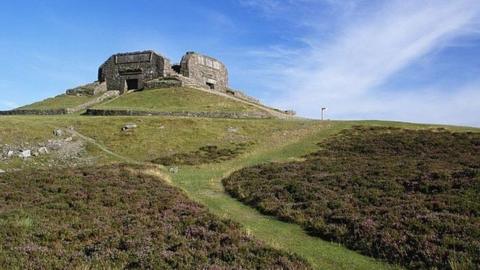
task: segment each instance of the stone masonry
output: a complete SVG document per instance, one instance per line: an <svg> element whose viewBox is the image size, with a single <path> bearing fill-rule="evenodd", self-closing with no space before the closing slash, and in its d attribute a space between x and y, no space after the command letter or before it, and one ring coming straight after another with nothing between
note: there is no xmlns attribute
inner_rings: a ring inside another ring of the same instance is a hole
<svg viewBox="0 0 480 270"><path fill-rule="evenodd" d="M226 91L228 87L228 72L224 64L217 60L211 57L198 54L194 52L187 52L183 57L180 64L180 74L186 77L191 78L195 81L200 85L205 86L213 90Z"/></svg>
<svg viewBox="0 0 480 270"><path fill-rule="evenodd" d="M123 93L129 90L143 89L145 82L153 79L170 75L173 71L169 59L168 59L153 51L142 51L138 52L122 53L111 56L105 63L101 65L98 71L98 81L101 83L106 81L107 90L118 90Z"/></svg>
<svg viewBox="0 0 480 270"><path fill-rule="evenodd" d="M68 89L66 92L67 95L80 96L94 96L107 92L106 84L105 82L101 83L97 82L90 83L88 84L73 88L74 89Z"/></svg>
<svg viewBox="0 0 480 270"><path fill-rule="evenodd" d="M225 92L228 87L228 73L224 64L217 60L211 57L192 52L188 52L183 56L180 64L172 66L169 59L151 50L145 51L114 54L105 63L100 66L98 73L98 83L104 83L105 81L107 90L117 90L124 93L130 90L139 90L159 85L166 86L191 85Z"/></svg>

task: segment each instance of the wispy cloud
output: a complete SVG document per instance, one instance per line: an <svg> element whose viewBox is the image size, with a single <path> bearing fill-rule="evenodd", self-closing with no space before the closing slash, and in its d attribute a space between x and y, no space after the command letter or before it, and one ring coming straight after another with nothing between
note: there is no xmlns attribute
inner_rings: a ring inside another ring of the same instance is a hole
<svg viewBox="0 0 480 270"><path fill-rule="evenodd" d="M425 121L439 121L447 118L438 119L439 110L445 108L445 102L452 104L460 102L464 99L469 100L473 111L480 115L480 101L477 88L480 84L465 82L469 90L457 89L447 95L441 87L427 90L417 89L413 91L402 89L382 91L381 86L390 78L422 57L451 43L461 36L478 34L477 28L480 11L480 2L473 0L443 1L432 1L394 0L351 12L351 0L343 10L350 12L351 17L339 26L328 40L320 39L315 33L302 37L307 47L300 51L296 48L291 51L295 56L295 60L279 67L274 66L265 71L285 79L272 82L272 87L285 90L273 103L286 107L292 104L301 114L309 116L318 116L320 107L325 105L331 108L331 116L335 118L362 118L366 116L374 118L394 118L404 115L400 119L415 121L420 116ZM277 11L275 1L261 1L269 12ZM448 120L459 124L465 115L449 114ZM288 56L287 48L269 51L278 56ZM310 18L313 26L316 18ZM464 109L465 113L473 113L468 109ZM264 55L271 59L273 55ZM476 102L471 100L477 96Z"/></svg>

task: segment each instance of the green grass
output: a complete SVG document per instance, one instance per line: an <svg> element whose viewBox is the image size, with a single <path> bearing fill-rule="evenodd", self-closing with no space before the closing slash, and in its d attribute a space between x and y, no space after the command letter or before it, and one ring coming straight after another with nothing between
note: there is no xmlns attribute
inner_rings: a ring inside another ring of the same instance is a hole
<svg viewBox="0 0 480 270"><path fill-rule="evenodd" d="M306 121L258 120L213 119L157 117L88 117L68 115L64 116L46 116L42 117L30 116L16 116L0 117L0 144L18 144L22 142L28 142L32 144L43 142L55 138L52 132L55 128L66 128L72 126L79 132L87 135L114 152L138 161L149 161L166 156L195 151L206 145L215 145L221 148L231 147L232 143L253 143L247 151L256 145L260 144L268 138L271 133L283 131L289 133L310 126L313 122ZM105 156L97 147L88 144L87 149L90 155L97 158L100 163L119 161L109 156ZM136 123L139 127L132 132L122 132L121 128L127 123ZM19 160L14 166L27 163ZM229 132L230 127L235 128L237 132ZM5 169L5 164L0 164L0 169Z"/></svg>
<svg viewBox="0 0 480 270"><path fill-rule="evenodd" d="M251 112L260 111L256 107L220 96L189 88L167 88L163 89L157 89L140 91L127 94L111 102L93 107L99 109L123 109L149 111L176 112L186 111L193 112L212 112L216 111L225 112Z"/></svg>
<svg viewBox="0 0 480 270"><path fill-rule="evenodd" d="M90 101L98 96L74 96L63 94L61 95L28 105L20 107L19 109L32 110L58 109L62 109L73 108L77 106L81 105Z"/></svg>
<svg viewBox="0 0 480 270"><path fill-rule="evenodd" d="M427 125L417 125L405 123L372 121L354 122L327 122L299 120L294 121L268 120L197 119L185 118L150 117L83 117L75 116L35 117L31 116L0 117L0 143L16 141L20 138L27 140L44 140L50 138L53 128L73 126L78 131L92 138L114 152L138 161L149 161L165 155L195 151L205 145L212 144L222 147L227 146L232 142L255 142L244 153L235 159L227 162L194 166L179 166L179 173L170 175L172 183L186 191L191 198L207 206L210 211L222 217L226 217L239 222L255 237L274 247L298 254L307 259L316 269L387 269L392 267L356 253L336 244L307 235L300 226L280 221L264 215L234 199L224 192L221 180L234 171L244 167L266 162L295 160L304 155L318 150L316 143L353 125L360 124L379 126L393 126L419 128L431 127ZM93 145L89 145L87 149L90 155L98 158L98 164L114 162L119 160L106 154ZM138 128L131 133L121 133L120 128L129 121L138 124ZM229 127L238 128L237 132L233 133L228 131ZM447 127L453 130L468 130L460 127Z"/></svg>

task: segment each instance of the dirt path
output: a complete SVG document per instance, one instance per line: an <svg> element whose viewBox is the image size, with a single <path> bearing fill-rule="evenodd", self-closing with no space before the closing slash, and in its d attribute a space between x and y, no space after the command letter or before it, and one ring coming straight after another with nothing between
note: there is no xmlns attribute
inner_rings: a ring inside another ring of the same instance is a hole
<svg viewBox="0 0 480 270"><path fill-rule="evenodd" d="M67 131L70 135L74 135L91 144L95 145L99 149L105 153L127 163L147 166L147 168L143 171L145 174L160 178L160 179L164 180L172 185L171 177L166 173L164 168L160 165L154 164L147 162L143 162L132 159L118 154L110 150L106 147L98 142L94 139L82 134L78 132L73 129L68 129Z"/></svg>
<svg viewBox="0 0 480 270"><path fill-rule="evenodd" d="M141 162L139 162L130 158L122 156L111 151L107 148L101 144L99 143L94 139L86 136L78 132L73 129L67 129L67 132L72 135L77 136L85 141L90 143L94 145L104 152L111 156L128 163L139 164L144 164Z"/></svg>

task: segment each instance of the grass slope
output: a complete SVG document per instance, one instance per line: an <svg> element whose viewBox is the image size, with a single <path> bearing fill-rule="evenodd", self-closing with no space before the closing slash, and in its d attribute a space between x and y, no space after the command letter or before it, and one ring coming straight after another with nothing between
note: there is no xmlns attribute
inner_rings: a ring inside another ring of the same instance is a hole
<svg viewBox="0 0 480 270"><path fill-rule="evenodd" d="M218 218L209 213L205 207L191 201L179 190L154 177L141 173L141 167L117 166L66 170L45 170L25 171L5 174L0 180L0 268L5 269L21 268L26 269L183 269L267 269L310 269L309 265L298 257L272 249L246 235L236 223Z"/></svg>
<svg viewBox="0 0 480 270"><path fill-rule="evenodd" d="M305 161L266 164L242 169L223 181L230 194L268 214L301 224L313 233L329 240L337 241L371 256L378 257L413 268L447 268L459 263L472 267L480 264L480 203L476 200L480 195L480 133L454 133L444 130L407 130L391 128L357 128L345 131L321 144L321 150L306 157Z"/></svg>
<svg viewBox="0 0 480 270"><path fill-rule="evenodd" d="M261 110L253 106L223 97L216 95L189 88L166 88L164 89L157 89L140 91L127 94L111 102L93 107L97 109L123 109L149 111L176 112L188 111L193 112L211 112L215 111L226 112L256 112Z"/></svg>
<svg viewBox="0 0 480 270"><path fill-rule="evenodd" d="M314 146L311 142L327 137L350 125L349 123L336 123L329 125L316 125L291 132L287 135L283 132L272 133L262 145L234 160L219 164L208 164L200 166L181 167L178 173L172 175L172 182L186 191L191 197L208 206L209 210L222 217L229 218L241 223L251 234L275 247L298 254L305 258L317 269L396 269L397 267L387 265L349 250L337 244L308 235L300 226L264 216L259 212L239 202L225 193L221 181L225 177L234 171L243 167L271 161L281 161L293 159L311 151Z"/></svg>
<svg viewBox="0 0 480 270"><path fill-rule="evenodd" d="M150 161L163 156L194 152L207 145L215 145L222 149L227 148L233 142L253 142L241 155L227 161L189 166L180 165L178 174L170 174L172 184L185 190L191 198L207 206L209 210L219 216L229 218L241 223L250 234L274 247L298 254L305 258L317 269L388 269L392 267L358 254L339 245L307 235L300 226L280 221L264 215L234 199L224 192L221 180L234 171L244 167L274 161L291 161L318 150L316 143L360 122L331 122L263 120L199 119L152 117L97 117L61 116L35 117L31 116L0 117L0 144L25 140L33 142L50 139L53 128L64 128L72 126L78 131L96 140L98 145L89 144L87 148L89 155L97 159L97 164L106 164L123 160L100 151L98 144L132 160ZM398 126L416 128L424 128L429 126L400 123L370 121L360 124L379 126ZM124 123L135 122L139 127L131 133L122 133L120 130ZM21 164L36 163L36 161L20 161ZM231 127L235 128L236 132L231 132ZM465 128L453 128L461 131ZM34 165L39 167L43 165L39 163ZM5 166L0 162L0 169Z"/></svg>
<svg viewBox="0 0 480 270"><path fill-rule="evenodd" d="M94 99L99 96L75 96L63 94L58 96L51 98L46 99L29 105L23 106L17 109L34 110L60 109L73 108L88 102Z"/></svg>

